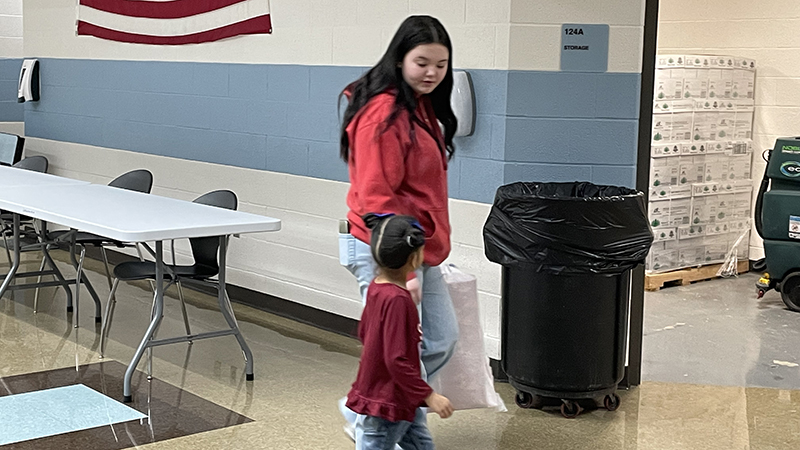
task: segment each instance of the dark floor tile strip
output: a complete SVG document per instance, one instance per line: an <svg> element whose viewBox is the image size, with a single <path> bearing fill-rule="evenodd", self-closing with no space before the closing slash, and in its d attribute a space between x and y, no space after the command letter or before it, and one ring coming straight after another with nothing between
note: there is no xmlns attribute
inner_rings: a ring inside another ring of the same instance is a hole
<svg viewBox="0 0 800 450"><path fill-rule="evenodd" d="M251 422L251 419L156 378L148 382L144 373L137 371L133 379L134 401L127 405L149 415L149 420L127 422L1 446L0 449L38 450L53 449L63 450L80 449L122 449ZM77 371L72 367L0 378L0 382L15 394L81 383L118 401L122 398L122 382L126 366L116 361L107 361L78 367ZM0 396L9 394L4 388Z"/></svg>

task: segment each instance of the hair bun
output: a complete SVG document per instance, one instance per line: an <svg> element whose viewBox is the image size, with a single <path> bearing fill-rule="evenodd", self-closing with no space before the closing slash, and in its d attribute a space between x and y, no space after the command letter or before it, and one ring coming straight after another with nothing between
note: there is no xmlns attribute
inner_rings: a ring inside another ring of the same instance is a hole
<svg viewBox="0 0 800 450"><path fill-rule="evenodd" d="M372 230L386 218L393 214L388 214L380 215L372 213L369 213L361 217L368 229Z"/></svg>

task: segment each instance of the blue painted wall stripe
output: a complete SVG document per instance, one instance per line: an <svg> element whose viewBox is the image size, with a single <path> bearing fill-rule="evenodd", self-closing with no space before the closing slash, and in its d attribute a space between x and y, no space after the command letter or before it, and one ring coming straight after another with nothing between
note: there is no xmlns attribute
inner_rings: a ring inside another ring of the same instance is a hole
<svg viewBox="0 0 800 450"><path fill-rule="evenodd" d="M41 59L42 101L25 105L26 133L31 136L334 180L347 181L346 165L338 160L339 127L338 93L365 71L365 67L266 65L53 59ZM457 156L449 168L450 197L491 203L497 186L517 180L544 181L603 180L609 184L631 185L635 164L639 84L638 74L590 74L488 70L469 70L476 88L477 119L475 135L456 139ZM19 61L0 65L0 75L13 72L14 89ZM0 91L9 89L4 83L0 77ZM4 107L0 101L0 119Z"/></svg>
<svg viewBox="0 0 800 450"><path fill-rule="evenodd" d="M22 104L17 103L17 90L19 73L22 62L22 59L13 58L9 59L0 59L0 122L20 122L24 120L24 108Z"/></svg>

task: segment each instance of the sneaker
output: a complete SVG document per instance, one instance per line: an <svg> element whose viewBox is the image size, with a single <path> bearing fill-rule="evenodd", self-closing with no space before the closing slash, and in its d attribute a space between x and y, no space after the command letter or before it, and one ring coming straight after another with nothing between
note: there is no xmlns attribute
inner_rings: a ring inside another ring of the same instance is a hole
<svg viewBox="0 0 800 450"><path fill-rule="evenodd" d="M349 438L351 440L355 443L355 428L354 424L350 423L346 423L343 427L343 430L345 433Z"/></svg>

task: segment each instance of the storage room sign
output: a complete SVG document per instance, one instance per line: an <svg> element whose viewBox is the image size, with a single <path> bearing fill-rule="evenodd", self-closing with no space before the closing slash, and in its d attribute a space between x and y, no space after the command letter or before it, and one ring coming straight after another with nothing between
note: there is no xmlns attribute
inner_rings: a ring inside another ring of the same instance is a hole
<svg viewBox="0 0 800 450"><path fill-rule="evenodd" d="M564 71L587 72L607 72L608 65L609 25L603 24L562 24L560 70Z"/></svg>

